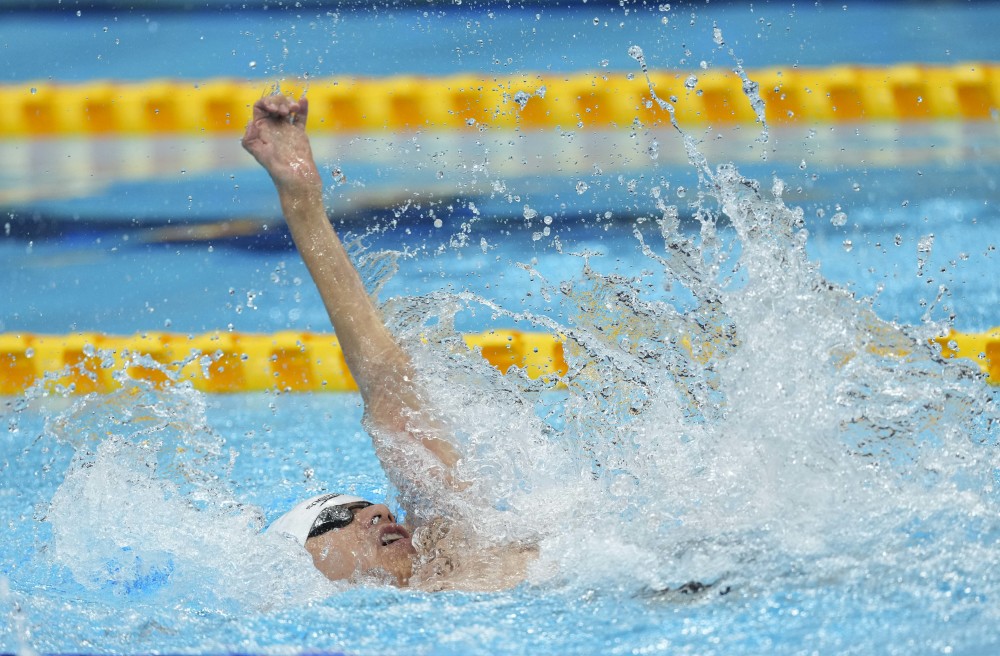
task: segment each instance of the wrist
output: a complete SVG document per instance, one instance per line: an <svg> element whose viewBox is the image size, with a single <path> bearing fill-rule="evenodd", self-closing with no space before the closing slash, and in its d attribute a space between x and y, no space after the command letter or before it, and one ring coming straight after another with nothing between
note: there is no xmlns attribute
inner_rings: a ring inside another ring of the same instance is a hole
<svg viewBox="0 0 1000 656"><path fill-rule="evenodd" d="M314 170L308 173L298 172L298 174L290 176L276 177L272 176L273 181L280 197L293 196L300 198L322 198L324 188L318 172Z"/></svg>
<svg viewBox="0 0 1000 656"><path fill-rule="evenodd" d="M287 220L293 220L306 214L320 213L325 217L325 206L323 196L323 188L321 184L300 180L290 182L275 182L280 201Z"/></svg>

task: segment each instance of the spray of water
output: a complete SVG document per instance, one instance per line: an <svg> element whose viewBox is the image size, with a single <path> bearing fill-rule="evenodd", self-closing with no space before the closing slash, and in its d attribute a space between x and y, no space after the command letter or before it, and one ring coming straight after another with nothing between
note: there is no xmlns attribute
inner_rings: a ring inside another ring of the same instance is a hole
<svg viewBox="0 0 1000 656"><path fill-rule="evenodd" d="M58 454L71 446L69 462L55 454L36 476L60 478L52 500L37 505L33 524L27 517L23 525L34 526L47 546L35 554L25 553L25 564L44 578L64 572L81 593L94 600L124 599L133 604L182 604L193 610L268 609L328 596L328 582L312 568L310 558L300 548L274 535L259 534L265 518L259 509L241 502L225 483L237 454L206 423L204 396L176 379L166 386L130 379L127 365L115 373L122 387L111 394L86 396L62 411L44 382L28 392L26 406L48 415L34 443L21 452L25 462L35 462L38 452ZM145 357L141 363L145 368L157 368L170 380L177 374ZM9 422L12 429L21 433L18 414Z"/></svg>
<svg viewBox="0 0 1000 656"><path fill-rule="evenodd" d="M507 310L472 294L444 294L397 300L387 307L395 329L416 353L432 400L464 449L463 476L474 484L460 502L443 490L438 508L463 516L489 540L534 538L543 545L534 580L569 580L664 589L694 581L751 584L804 575L807 582L855 574L876 564L887 567L886 577L911 576L914 555L908 546L914 522L949 535L951 522L995 513L995 453L983 445L991 440L992 399L970 368L942 362L926 339L933 327L909 328L881 321L866 303L824 280L806 254L802 212L782 204L780 183L768 194L729 165L706 174L697 212L701 233L687 236L678 229L676 208L662 207L658 248L636 229L636 237L683 304L644 299L644 280L601 274L586 265L581 279L542 286L572 311L568 322ZM515 375L502 378L466 356L451 327L456 311L476 307L566 336L570 366L565 392L546 396L541 385ZM945 563L954 549L969 550L946 539L934 546Z"/></svg>

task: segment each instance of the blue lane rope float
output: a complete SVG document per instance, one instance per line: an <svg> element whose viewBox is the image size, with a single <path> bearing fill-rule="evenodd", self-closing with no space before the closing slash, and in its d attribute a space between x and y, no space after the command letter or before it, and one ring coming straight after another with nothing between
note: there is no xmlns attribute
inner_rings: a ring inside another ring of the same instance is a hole
<svg viewBox="0 0 1000 656"><path fill-rule="evenodd" d="M468 74L439 77L331 78L309 80L307 90L311 105L311 129L317 132L350 133L374 131L475 130L482 126L510 129L602 129L630 127L636 120L645 125L667 124L669 118L653 101L644 75L607 72L539 73L507 78ZM270 90L259 82L214 78L200 82L158 79L139 82L91 81L77 84L42 81L0 85L0 138L55 136L239 133L245 125L252 104ZM1000 110L1000 63L966 62L952 65L903 64L881 67L843 65L809 69L789 67L752 70L748 76L758 83L769 121L776 124L930 120L987 121ZM757 119L736 74L722 69L699 72L694 89L686 87L688 72L664 71L650 74L658 97L672 100L681 124L725 124L752 123ZM301 94L306 83L281 82L285 93Z"/></svg>
<svg viewBox="0 0 1000 656"><path fill-rule="evenodd" d="M222 332L193 335L153 332L125 336L85 333L66 335L0 334L0 396L19 395L38 382L76 394L106 393L121 386L115 374L125 369L129 377L164 385L171 377L180 382L189 381L196 389L210 393L252 392L269 390L307 392L340 392L357 390L334 334L287 331L270 334L253 334ZM463 336L467 345L504 373L517 366L533 379L544 378L556 384L568 370L562 341L554 335L506 330L495 330ZM953 333L936 339L945 358L967 357L977 362L990 384L1000 384L1000 327L983 333Z"/></svg>

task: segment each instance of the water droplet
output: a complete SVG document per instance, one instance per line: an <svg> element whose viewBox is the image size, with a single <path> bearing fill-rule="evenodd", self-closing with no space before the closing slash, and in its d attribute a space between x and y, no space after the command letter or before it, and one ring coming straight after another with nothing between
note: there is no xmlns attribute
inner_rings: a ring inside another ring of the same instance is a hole
<svg viewBox="0 0 1000 656"><path fill-rule="evenodd" d="M934 234L932 233L920 238L918 242L917 251L920 253L927 253L931 252L935 238Z"/></svg>
<svg viewBox="0 0 1000 656"><path fill-rule="evenodd" d="M861 189L861 185L859 183L855 182L853 183L852 184L852 190L858 193Z"/></svg>
<svg viewBox="0 0 1000 656"><path fill-rule="evenodd" d="M82 11L77 9L76 14L77 17L81 17L82 15Z"/></svg>
<svg viewBox="0 0 1000 656"><path fill-rule="evenodd" d="M576 189L577 193L582 195L589 189L589 185L583 181L578 181L576 185Z"/></svg>
<svg viewBox="0 0 1000 656"><path fill-rule="evenodd" d="M548 215L546 215L543 219L544 224L547 225L551 225L553 221L553 220L552 216Z"/></svg>
<svg viewBox="0 0 1000 656"><path fill-rule="evenodd" d="M249 66L251 70L255 69L257 65L257 63L254 59L249 62Z"/></svg>
<svg viewBox="0 0 1000 656"><path fill-rule="evenodd" d="M831 224L836 227L841 227L846 225L848 216L843 212L836 212L831 218Z"/></svg>
<svg viewBox="0 0 1000 656"><path fill-rule="evenodd" d="M596 26L600 25L600 18L595 17L593 20L593 24Z"/></svg>
<svg viewBox="0 0 1000 656"><path fill-rule="evenodd" d="M438 172L437 170L436 176L439 180L442 179L444 179L445 175L443 171L439 170Z"/></svg>
<svg viewBox="0 0 1000 656"><path fill-rule="evenodd" d="M800 164L799 165L800 170L804 170L807 168L807 164L805 160L801 160Z"/></svg>
<svg viewBox="0 0 1000 656"><path fill-rule="evenodd" d="M651 159L656 160L659 154L659 146L658 141L654 139L647 148L647 153Z"/></svg>
<svg viewBox="0 0 1000 656"><path fill-rule="evenodd" d="M923 102L923 100L922 96L918 96L917 99L917 103L919 104Z"/></svg>
<svg viewBox="0 0 1000 656"><path fill-rule="evenodd" d="M903 242L903 238L900 234L896 234L894 237L894 243L896 246L900 246Z"/></svg>
<svg viewBox="0 0 1000 656"><path fill-rule="evenodd" d="M470 118L466 120L466 124L469 126L473 126L476 124L476 120L474 118Z"/></svg>
<svg viewBox="0 0 1000 656"><path fill-rule="evenodd" d="M637 61L642 62L644 57L643 52L641 47L637 45L633 45L628 48L628 55Z"/></svg>
<svg viewBox="0 0 1000 656"><path fill-rule="evenodd" d="M909 200L903 200L901 204L901 207L908 207L909 203Z"/></svg>
<svg viewBox="0 0 1000 656"><path fill-rule="evenodd" d="M678 198L682 198L686 197L686 188L682 186L678 186L676 190L676 194Z"/></svg>
<svg viewBox="0 0 1000 656"><path fill-rule="evenodd" d="M658 10L661 12L669 12L671 8L671 6L669 3L659 4Z"/></svg>
<svg viewBox="0 0 1000 656"><path fill-rule="evenodd" d="M708 62L704 60L701 60L699 64L700 68L703 70L707 70L709 67Z"/></svg>
<svg viewBox="0 0 1000 656"><path fill-rule="evenodd" d="M31 358L34 356L35 352L33 348L30 347L25 350L25 355L27 358Z"/></svg>
<svg viewBox="0 0 1000 656"><path fill-rule="evenodd" d="M538 216L538 212L529 206L525 204L523 211L523 215L526 220L531 220Z"/></svg>
<svg viewBox="0 0 1000 656"><path fill-rule="evenodd" d="M721 29L716 26L713 26L713 41L719 46L724 46L724 41Z"/></svg>
<svg viewBox="0 0 1000 656"><path fill-rule="evenodd" d="M33 88L30 88L30 93L33 95L37 94L37 90L35 87L31 87Z"/></svg>
<svg viewBox="0 0 1000 656"><path fill-rule="evenodd" d="M435 218L433 224L435 228L441 228L443 225L443 221L439 218Z"/></svg>
<svg viewBox="0 0 1000 656"><path fill-rule="evenodd" d="M849 239L845 239L843 242L843 247L846 252L850 252L853 248L853 242Z"/></svg>
<svg viewBox="0 0 1000 656"><path fill-rule="evenodd" d="M530 98L530 95L523 91L519 91L514 95L513 99L518 105L521 110L523 110L527 104Z"/></svg>
<svg viewBox="0 0 1000 656"><path fill-rule="evenodd" d="M692 90L697 86L698 80L697 76L691 75L685 80L684 85L687 89Z"/></svg>
<svg viewBox="0 0 1000 656"><path fill-rule="evenodd" d="M604 59L600 60L599 65L602 67L608 67L610 63L608 59Z"/></svg>

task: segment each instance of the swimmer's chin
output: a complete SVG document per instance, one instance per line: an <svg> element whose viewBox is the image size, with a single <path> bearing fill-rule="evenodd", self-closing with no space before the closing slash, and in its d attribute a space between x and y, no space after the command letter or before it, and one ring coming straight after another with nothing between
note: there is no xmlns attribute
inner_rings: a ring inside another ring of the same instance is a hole
<svg viewBox="0 0 1000 656"><path fill-rule="evenodd" d="M386 569L380 568L376 568L363 572L355 572L346 582L351 585L357 586L370 587L405 588L409 588L409 579L401 580Z"/></svg>

